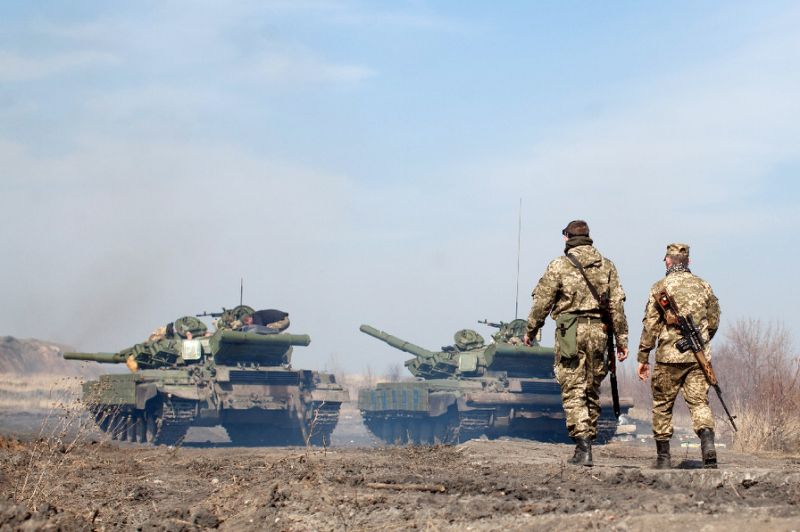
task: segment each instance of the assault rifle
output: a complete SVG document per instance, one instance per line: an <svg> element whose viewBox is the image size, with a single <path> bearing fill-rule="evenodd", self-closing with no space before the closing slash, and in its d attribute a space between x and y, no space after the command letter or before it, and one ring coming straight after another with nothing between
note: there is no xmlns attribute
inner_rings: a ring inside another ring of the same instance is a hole
<svg viewBox="0 0 800 532"><path fill-rule="evenodd" d="M676 348L682 353L691 350L695 357L709 385L713 387L734 431L738 431L734 421L735 416L731 415L722 397L722 393L717 378L710 361L704 356L705 344L702 338L700 331L696 326L691 315L683 316L672 298L665 290L660 290L657 301L664 314L666 324L678 326L682 338L676 344Z"/></svg>
<svg viewBox="0 0 800 532"><path fill-rule="evenodd" d="M490 327L496 328L500 328L507 324L502 321L498 323L490 322L486 319L483 320L478 320L479 325L480 324L484 324Z"/></svg>

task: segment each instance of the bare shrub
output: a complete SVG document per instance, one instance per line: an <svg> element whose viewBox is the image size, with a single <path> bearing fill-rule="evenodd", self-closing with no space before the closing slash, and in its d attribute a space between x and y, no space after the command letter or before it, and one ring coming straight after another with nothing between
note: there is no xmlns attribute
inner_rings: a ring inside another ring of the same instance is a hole
<svg viewBox="0 0 800 532"><path fill-rule="evenodd" d="M38 504L48 499L54 486L57 486L64 465L77 445L94 431L94 420L85 412L83 404L78 400L77 395L80 385L79 379L75 377L65 377L55 381L48 401L49 407L42 422L38 436L31 444L27 463L23 475L17 479L13 494L15 501L24 503L31 509L35 509Z"/></svg>
<svg viewBox="0 0 800 532"><path fill-rule="evenodd" d="M376 381L376 377L372 368L371 365L367 365L365 369L363 374L362 385L363 388L370 388L374 386Z"/></svg>
<svg viewBox="0 0 800 532"><path fill-rule="evenodd" d="M390 382L399 382L401 379L403 371L401 365L397 363L390 365L387 370L386 375L386 379Z"/></svg>
<svg viewBox="0 0 800 532"><path fill-rule="evenodd" d="M791 335L782 324L764 324L756 319L738 320L725 334L725 341L712 351L714 364L726 402L737 417L738 432L734 435L734 447L739 450L754 451L762 450L792 452L800 451L800 363L794 350ZM721 431L728 432L732 431L726 420L717 425ZM721 405L713 406L715 412L722 412ZM714 392L711 392L712 402L717 402Z"/></svg>

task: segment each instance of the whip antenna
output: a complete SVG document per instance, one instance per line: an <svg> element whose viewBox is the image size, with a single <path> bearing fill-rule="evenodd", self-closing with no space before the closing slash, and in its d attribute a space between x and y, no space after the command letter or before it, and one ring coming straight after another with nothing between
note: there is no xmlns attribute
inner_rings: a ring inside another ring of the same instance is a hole
<svg viewBox="0 0 800 532"><path fill-rule="evenodd" d="M240 278L240 307L243 303L243 278L244 277Z"/></svg>
<svg viewBox="0 0 800 532"><path fill-rule="evenodd" d="M518 319L518 311L519 289L520 265L521 239L521 218L522 202L522 198L520 198L519 203L518 233L518 242L517 265L516 287L515 300L515 320Z"/></svg>

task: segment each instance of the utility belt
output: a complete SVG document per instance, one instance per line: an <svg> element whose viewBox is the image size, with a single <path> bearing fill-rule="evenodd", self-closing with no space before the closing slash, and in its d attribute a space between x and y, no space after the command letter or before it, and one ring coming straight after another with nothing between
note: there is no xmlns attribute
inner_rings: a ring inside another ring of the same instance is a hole
<svg viewBox="0 0 800 532"><path fill-rule="evenodd" d="M577 315L576 318L577 323L582 324L593 324L602 323L602 319L600 316L590 315Z"/></svg>

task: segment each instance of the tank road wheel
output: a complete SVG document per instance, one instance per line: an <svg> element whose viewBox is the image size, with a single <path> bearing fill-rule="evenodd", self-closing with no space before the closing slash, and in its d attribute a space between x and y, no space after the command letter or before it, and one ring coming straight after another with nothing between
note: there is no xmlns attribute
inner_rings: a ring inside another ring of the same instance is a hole
<svg viewBox="0 0 800 532"><path fill-rule="evenodd" d="M144 424L145 442L151 444L155 442L156 436L158 429L157 417L154 412L146 411L144 415Z"/></svg>
<svg viewBox="0 0 800 532"><path fill-rule="evenodd" d="M421 443L420 436L422 420L418 419L412 419L408 421L408 430L407 428L409 442L415 445L419 445Z"/></svg>
<svg viewBox="0 0 800 532"><path fill-rule="evenodd" d="M425 445L433 443L433 422L429 419L423 419L419 421L419 440L421 444Z"/></svg>
<svg viewBox="0 0 800 532"><path fill-rule="evenodd" d="M120 441L127 441L127 423L128 417L121 414L115 415L114 429L114 433L112 437Z"/></svg>
<svg viewBox="0 0 800 532"><path fill-rule="evenodd" d="M364 421L367 428L374 436L380 439L382 438L382 433L384 424L383 420L377 417L373 416L365 416Z"/></svg>
<svg viewBox="0 0 800 532"><path fill-rule="evenodd" d="M432 420L433 425L432 426L433 436L435 444L445 444L449 443L447 437L448 431L448 427L446 422L442 415Z"/></svg>
<svg viewBox="0 0 800 532"><path fill-rule="evenodd" d="M123 432L124 424L124 417L118 413L110 415L109 432L112 440L120 440Z"/></svg>
<svg viewBox="0 0 800 532"><path fill-rule="evenodd" d="M138 429L138 417L135 413L125 417L127 417L127 440L131 442L138 443L138 437L137 433Z"/></svg>
<svg viewBox="0 0 800 532"><path fill-rule="evenodd" d="M105 409L98 409L97 413L95 416L95 420L98 426L102 432L106 433L108 432L112 417L109 412Z"/></svg>
<svg viewBox="0 0 800 532"><path fill-rule="evenodd" d="M136 429L135 434L135 441L138 443L147 443L146 434L146 422L144 412L136 413L135 420L135 425Z"/></svg>
<svg viewBox="0 0 800 532"><path fill-rule="evenodd" d="M408 425L407 421L403 420L398 420L394 423L393 438L393 443L401 445L408 443Z"/></svg>
<svg viewBox="0 0 800 532"><path fill-rule="evenodd" d="M128 441L128 437L130 421L130 417L127 415L120 415L120 422L118 426L117 435L118 433L117 439L121 441Z"/></svg>
<svg viewBox="0 0 800 532"><path fill-rule="evenodd" d="M381 430L380 437L385 443L390 444L394 444L393 434L394 432L394 422L390 419L384 419L381 425Z"/></svg>

